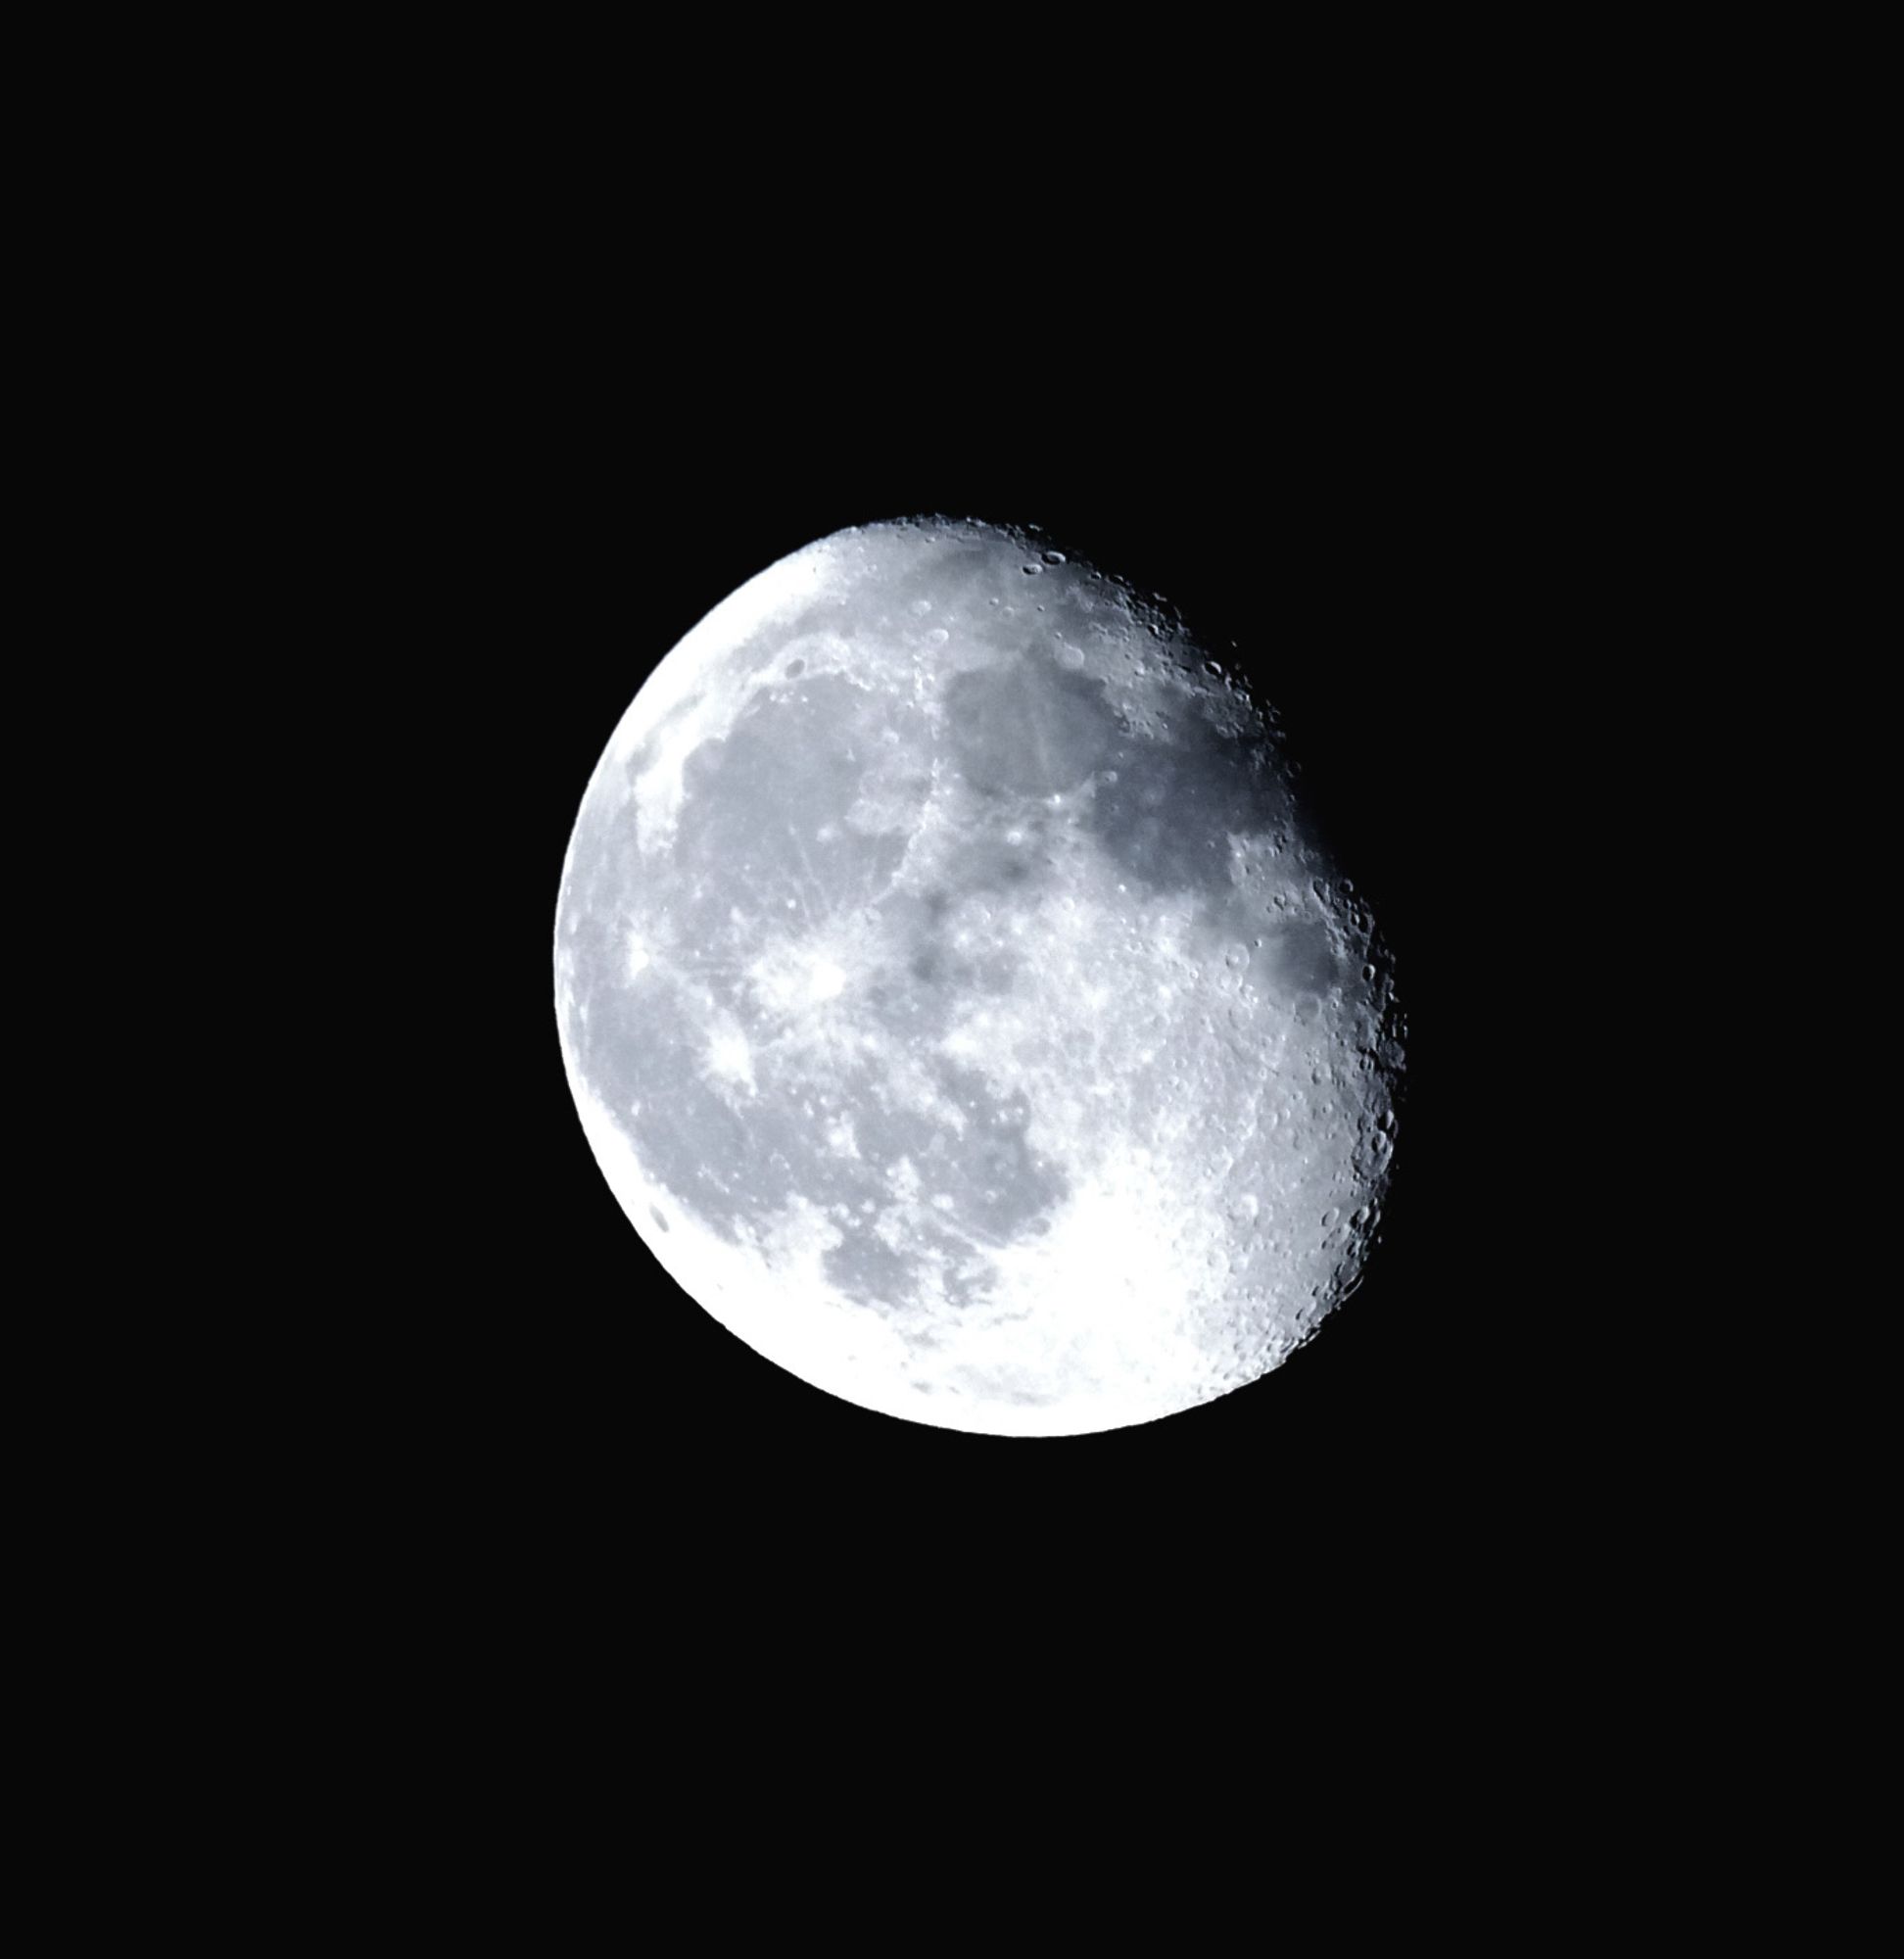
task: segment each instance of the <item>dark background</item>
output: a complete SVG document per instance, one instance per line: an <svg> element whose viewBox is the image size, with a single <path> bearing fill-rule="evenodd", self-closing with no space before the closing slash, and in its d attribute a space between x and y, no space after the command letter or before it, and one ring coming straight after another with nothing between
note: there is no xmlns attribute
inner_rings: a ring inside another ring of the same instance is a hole
<svg viewBox="0 0 1904 1959"><path fill-rule="evenodd" d="M903 303L872 316L808 291L805 311L710 308L643 342L625 317L573 310L517 347L510 379L452 447L463 523L445 573L469 595L452 725L487 784L467 884L466 991L445 1009L476 1080L438 1218L445 1379L503 1515L565 1558L604 1532L681 1560L817 1556L883 1544L931 1582L929 1546L945 1533L1010 1559L1185 1556L1255 1534L1305 1530L1427 1560L1446 1517L1528 1506L1510 1467L1530 1410L1530 1319L1500 1189L1506 1158L1539 1147L1539 1126L1503 1137L1486 1084L1511 1069L1515 897L1539 852L1509 787L1537 738L1524 605L1545 551L1542 504L1523 465L1526 417L1484 355L1322 311L1297 335L1214 296L1209 314L1070 340L1059 323L998 316L917 331ZM1409 1023L1407 1084L1384 1234L1361 1289L1283 1369L1216 1403L1142 1428L1063 1440L989 1439L898 1422L827 1397L759 1359L672 1286L608 1194L575 1119L555 1036L549 955L562 854L593 765L648 670L697 619L755 570L840 525L928 510L1043 527L1052 544L1169 597L1280 705L1314 806L1392 942Z"/></svg>

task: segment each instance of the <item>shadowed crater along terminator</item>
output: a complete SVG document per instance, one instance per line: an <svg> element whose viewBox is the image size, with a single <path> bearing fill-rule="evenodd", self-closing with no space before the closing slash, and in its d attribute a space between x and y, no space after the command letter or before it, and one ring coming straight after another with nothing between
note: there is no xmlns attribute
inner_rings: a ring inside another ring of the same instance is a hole
<svg viewBox="0 0 1904 1959"><path fill-rule="evenodd" d="M843 531L771 567L719 605L655 670L624 717L587 788L564 869L555 929L555 997L563 1056L587 1133L614 1192L658 1260L691 1296L765 1356L832 1394L912 1420L1001 1434L1067 1434L1153 1419L1219 1395L1278 1364L1354 1281L1377 1219L1393 1145L1400 1020L1376 925L1309 835L1263 710L1179 625L1119 583L1022 533L935 518Z"/></svg>

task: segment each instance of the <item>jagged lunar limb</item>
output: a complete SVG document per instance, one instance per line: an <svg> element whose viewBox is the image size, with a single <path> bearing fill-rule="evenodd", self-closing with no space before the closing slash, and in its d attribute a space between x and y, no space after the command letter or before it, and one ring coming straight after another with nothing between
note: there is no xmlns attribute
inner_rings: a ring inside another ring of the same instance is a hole
<svg viewBox="0 0 1904 1959"><path fill-rule="evenodd" d="M927 519L838 532L771 566L717 606L657 667L627 711L590 782L567 853L555 923L555 1006L568 1077L595 1157L639 1235L690 1297L762 1355L830 1394L912 1421L1001 1435L1069 1435L1149 1420L1217 1397L1278 1365L1356 1281L1388 1177L1402 1050L1389 971L1373 922L1308 832L1273 720L1168 614L1035 538L976 523Z"/></svg>

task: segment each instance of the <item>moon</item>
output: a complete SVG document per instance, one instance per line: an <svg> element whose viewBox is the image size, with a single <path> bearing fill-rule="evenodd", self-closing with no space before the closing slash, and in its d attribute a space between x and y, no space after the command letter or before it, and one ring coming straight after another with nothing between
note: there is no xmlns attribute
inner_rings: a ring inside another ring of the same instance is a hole
<svg viewBox="0 0 1904 1959"><path fill-rule="evenodd" d="M1069 1436L1149 1421L1205 1404L1278 1367L1357 1282L1390 1177L1404 1052L1392 973L1376 923L1306 816L1275 714L1164 605L1023 530L937 518L864 525L824 538L762 571L720 603L656 666L612 734L585 792L563 867L555 923L554 996L562 1056L585 1132L610 1189L651 1254L691 1299L761 1355L828 1395L915 1423L1006 1436Z"/></svg>

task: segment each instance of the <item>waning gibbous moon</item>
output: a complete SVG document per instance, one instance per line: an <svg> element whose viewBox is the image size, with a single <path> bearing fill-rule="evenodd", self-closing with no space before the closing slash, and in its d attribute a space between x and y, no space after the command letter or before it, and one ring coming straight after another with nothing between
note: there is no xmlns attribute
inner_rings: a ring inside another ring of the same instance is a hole
<svg viewBox="0 0 1904 1959"><path fill-rule="evenodd" d="M1389 1177L1402 1052L1390 969L1373 920L1307 824L1272 714L1170 615L1039 538L980 523L927 519L846 529L773 564L721 602L657 666L614 731L586 790L563 868L555 930L555 1007L567 1075L594 1154L634 1228L679 1286L759 1354L830 1395L914 1422L1004 1435L1065 1435L1143 1422L1208 1402L1277 1367L1357 1281Z"/></svg>

